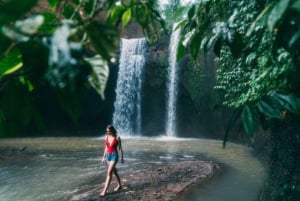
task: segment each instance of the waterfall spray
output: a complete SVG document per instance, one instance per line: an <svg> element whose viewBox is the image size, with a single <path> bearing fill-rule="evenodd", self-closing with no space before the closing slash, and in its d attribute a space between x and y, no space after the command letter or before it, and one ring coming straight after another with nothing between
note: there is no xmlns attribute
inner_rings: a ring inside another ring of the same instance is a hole
<svg viewBox="0 0 300 201"><path fill-rule="evenodd" d="M146 40L143 38L139 39L122 39L121 44L121 50L117 83L116 92L116 99L114 104L113 123L122 135L131 135L135 133L140 134L141 130L141 92L142 84L143 72L145 61L144 55L146 48Z"/></svg>
<svg viewBox="0 0 300 201"><path fill-rule="evenodd" d="M178 88L177 90L178 80L178 65L176 61L177 52L179 39L180 35L180 29L174 30L174 26L171 36L169 48L169 59L168 78L167 87L168 91L167 104L167 110L166 131L166 135L170 137L172 137L176 136L176 127L175 129L176 121L176 112L177 94Z"/></svg>

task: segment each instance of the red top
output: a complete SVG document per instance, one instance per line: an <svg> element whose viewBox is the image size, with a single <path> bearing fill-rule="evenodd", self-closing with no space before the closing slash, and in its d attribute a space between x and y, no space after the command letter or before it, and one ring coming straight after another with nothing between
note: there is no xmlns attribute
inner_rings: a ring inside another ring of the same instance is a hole
<svg viewBox="0 0 300 201"><path fill-rule="evenodd" d="M108 137L107 135L105 140L106 148L106 152L109 153L113 153L117 151L117 147L118 143L117 136L113 138L114 139L110 142L112 143L109 143Z"/></svg>

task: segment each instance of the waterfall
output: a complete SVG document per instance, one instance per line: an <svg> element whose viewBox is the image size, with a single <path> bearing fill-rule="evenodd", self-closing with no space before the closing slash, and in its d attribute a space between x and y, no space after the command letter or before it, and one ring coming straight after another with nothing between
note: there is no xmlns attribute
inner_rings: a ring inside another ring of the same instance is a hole
<svg viewBox="0 0 300 201"><path fill-rule="evenodd" d="M122 39L121 44L121 50L119 64L119 69L116 90L116 99L114 103L113 124L122 135L131 135L135 133L140 134L141 130L141 90L142 86L143 70L145 62L144 54L146 49L146 41L143 37L139 39Z"/></svg>
<svg viewBox="0 0 300 201"><path fill-rule="evenodd" d="M177 94L178 88L177 90L178 80L178 65L176 60L178 45L180 34L180 29L174 30L173 26L173 31L171 35L169 49L169 56L168 60L169 64L168 73L167 88L168 92L167 101L167 110L166 131L166 135L170 137L172 137L176 136L176 112Z"/></svg>

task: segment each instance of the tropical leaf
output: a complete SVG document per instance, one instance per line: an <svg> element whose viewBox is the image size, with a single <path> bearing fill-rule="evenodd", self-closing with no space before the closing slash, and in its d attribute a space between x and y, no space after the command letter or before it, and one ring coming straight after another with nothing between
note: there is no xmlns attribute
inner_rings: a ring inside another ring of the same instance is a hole
<svg viewBox="0 0 300 201"><path fill-rule="evenodd" d="M109 22L113 24L118 24L120 20L122 15L126 8L122 5L118 5L114 6L111 10L109 14L108 22Z"/></svg>
<svg viewBox="0 0 300 201"><path fill-rule="evenodd" d="M252 139L253 137L256 126L256 120L255 116L251 110L251 108L247 105L245 105L243 109L242 116L242 121L244 129L247 135Z"/></svg>
<svg viewBox="0 0 300 201"><path fill-rule="evenodd" d="M131 9L129 8L128 7L124 13L123 12L122 19L122 26L125 27L127 25L131 18Z"/></svg>
<svg viewBox="0 0 300 201"><path fill-rule="evenodd" d="M92 67L92 72L90 76L89 77L89 81L91 85L98 93L102 98L103 99L105 98L105 94L104 94L107 82L109 75L109 68L107 62L103 59L102 59L100 55L97 55L91 58L85 58L85 62L86 60Z"/></svg>
<svg viewBox="0 0 300 201"><path fill-rule="evenodd" d="M281 118L280 113L282 109L280 104L273 99L273 98L269 96L264 96L258 103L258 108L260 112L269 117L279 119Z"/></svg>
<svg viewBox="0 0 300 201"><path fill-rule="evenodd" d="M22 67L22 56L19 50L18 49L14 49L10 51L4 58L0 60L0 77L4 75L12 73L18 70Z"/></svg>
<svg viewBox="0 0 300 201"><path fill-rule="evenodd" d="M271 96L284 108L291 112L295 114L300 114L300 99L292 94L287 95L278 93L279 92L273 92Z"/></svg>

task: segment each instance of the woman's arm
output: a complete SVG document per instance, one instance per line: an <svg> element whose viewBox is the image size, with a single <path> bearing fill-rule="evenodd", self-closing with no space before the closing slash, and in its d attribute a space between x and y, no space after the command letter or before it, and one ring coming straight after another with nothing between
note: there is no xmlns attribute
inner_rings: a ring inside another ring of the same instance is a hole
<svg viewBox="0 0 300 201"><path fill-rule="evenodd" d="M121 163L124 163L123 152L121 140L120 136L118 136L118 148L121 158Z"/></svg>
<svg viewBox="0 0 300 201"><path fill-rule="evenodd" d="M103 153L102 162L103 163L105 163L106 159L105 155L106 153L106 145L105 143L105 148ZM106 141L106 138L105 139Z"/></svg>

